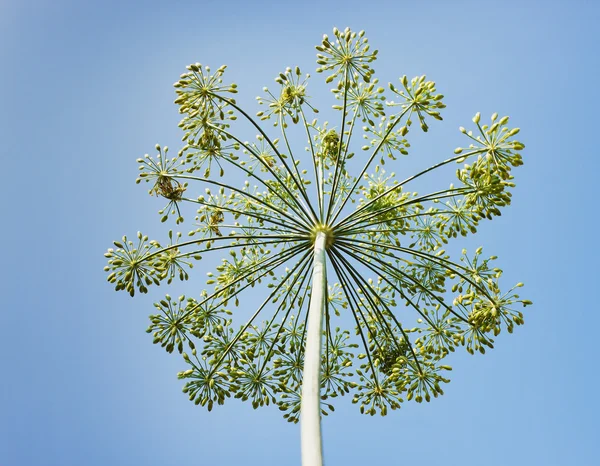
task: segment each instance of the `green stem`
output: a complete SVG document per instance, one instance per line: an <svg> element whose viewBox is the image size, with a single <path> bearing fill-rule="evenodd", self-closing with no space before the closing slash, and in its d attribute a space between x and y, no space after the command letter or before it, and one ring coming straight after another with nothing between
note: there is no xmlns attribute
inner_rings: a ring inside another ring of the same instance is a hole
<svg viewBox="0 0 600 466"><path fill-rule="evenodd" d="M349 192L348 195L343 202L331 219L329 223L333 224L341 212L362 178L364 174L372 162L385 141L387 137L401 120L404 115L411 107L408 107L395 119L388 129L380 142L377 146L367 162L363 168Z"/></svg>
<svg viewBox="0 0 600 466"><path fill-rule="evenodd" d="M474 190L463 187L464 188L453 188L423 195L417 198L412 198L386 208L377 210L358 217L348 217L342 222L335 227L340 233L344 232L348 229L360 224L372 218L381 216L388 212L396 210L402 207L429 201L433 201L450 197L454 197L474 192ZM363 224L364 228L370 224ZM345 226L341 225L345 222Z"/></svg>
<svg viewBox="0 0 600 466"><path fill-rule="evenodd" d="M302 204L298 202L296 198L293 194L269 164L262 159L250 146L229 132L221 128L214 126L209 126L212 128L222 133L228 137L234 140L250 152L269 173L274 176L280 186L284 189L300 210L298 210L286 200L284 196L261 178L257 176L252 172L230 158L223 157L228 162L240 169L260 182L266 187L273 192L289 207L294 211L306 222L310 222L311 220L310 216Z"/></svg>
<svg viewBox="0 0 600 466"><path fill-rule="evenodd" d="M341 159L345 127L345 122L347 110L347 98L349 86L348 73L348 69L345 67L344 74L344 93L343 98L342 119L341 123L337 154L337 160L335 163L335 168L332 183L332 189L328 204L327 213L325 219L328 224L331 212L331 211L335 198L334 198L337 186L338 174L340 167L343 163ZM347 144L351 141L349 136ZM343 171L343 166L341 168Z"/></svg>
<svg viewBox="0 0 600 466"><path fill-rule="evenodd" d="M348 136L344 150L343 158L342 156L338 163L342 168L340 173L334 182L331 193L331 204L333 204L332 212L337 209L339 202L341 202L341 197L338 199L336 199L339 185L342 174L345 170L344 167L354 127L358 112L358 106L354 112L349 131L348 132Z"/></svg>
<svg viewBox="0 0 600 466"><path fill-rule="evenodd" d="M346 285L344 291L349 303L354 302L354 309L352 309L352 315L355 320L357 330L363 344L368 361L376 386L379 387L379 382L367 340L364 335L361 324L355 309L360 313L370 334L371 334L371 330L368 325L368 323L360 311L360 299L354 295L355 291L352 290L351 283L344 274L341 265L337 263L342 257L338 252L332 249L331 258L332 265L340 281L344 281Z"/></svg>
<svg viewBox="0 0 600 466"><path fill-rule="evenodd" d="M380 264L379 271L386 282L396 289L405 300L423 317L432 325L428 318L421 312L417 305L412 302L408 296L393 285L393 283L384 275L388 274L393 277L395 273L402 275L404 278L409 280L439 303L443 307L462 321L467 322L466 319L457 313L440 298L425 286L409 274L402 271L374 256L369 257ZM347 253L364 265L372 269L372 265L369 260L364 259L358 256L357 254L364 254L364 251L349 244L345 245ZM356 254L350 252L352 249ZM390 273L389 269L391 269L393 273Z"/></svg>
<svg viewBox="0 0 600 466"><path fill-rule="evenodd" d="M429 172L446 164L484 152L487 150L477 150L447 159L424 170L412 176L407 178L398 184L390 188L353 212L339 222L336 226L345 223L353 217L354 217L374 203L383 197L388 195L398 189L399 189L405 184ZM338 214L342 210L338 210ZM333 219L337 218L337 214ZM353 189L354 191L356 184Z"/></svg>
<svg viewBox="0 0 600 466"><path fill-rule="evenodd" d="M303 224L299 222L297 218L295 218L273 205L245 191L233 187L227 184L206 178L189 175L175 175L171 178L182 179L186 179L205 182L228 189L252 200L259 206L265 208L281 215L281 216L286 218L301 228L306 227L310 227L306 222Z"/></svg>
<svg viewBox="0 0 600 466"><path fill-rule="evenodd" d="M198 204L217 209L241 216L246 216L254 218L260 221L266 221L280 226L285 229L294 230L300 234L305 233L305 230L290 224L283 223L270 216L263 214L258 214L248 210L240 210L231 208L224 205L219 205L200 200L200 198L196 199L186 198L181 198L182 201Z"/></svg>
<svg viewBox="0 0 600 466"><path fill-rule="evenodd" d="M310 207L311 203L302 178L298 169L297 163L293 155L293 153L289 143L286 131L286 126L285 121L283 115L280 115L279 124L282 131L282 135L288 151L294 170L299 181L299 188L302 196L306 202ZM313 213L316 220L316 215L313 209ZM292 176L294 174L290 173Z"/></svg>
<svg viewBox="0 0 600 466"><path fill-rule="evenodd" d="M307 325L301 401L301 449L303 466L323 466L322 449L320 403L320 384L322 317L326 302L327 281L326 274L326 234L318 231L314 245L314 255L312 285Z"/></svg>
<svg viewBox="0 0 600 466"><path fill-rule="evenodd" d="M351 242L360 243L370 247L365 250L373 250L380 254L391 258L396 259L396 256L387 252L388 249L399 251L409 255L417 256L433 262L443 267L450 272L459 276L484 295L491 300L492 298L486 289L478 284L458 269L462 269L465 273L469 273L472 271L466 267L444 258L430 254L425 252L393 245L389 244L382 245L370 241L366 241L355 238L353 238ZM364 251L365 249L355 247L355 251ZM344 239L339 240L344 242ZM383 248L384 250L378 249Z"/></svg>
<svg viewBox="0 0 600 466"><path fill-rule="evenodd" d="M264 239L280 239L282 243L287 240L298 241L306 240L307 236L293 235L264 235L260 236L254 235L233 235L229 236L215 237L196 239L180 243L173 244L160 249L152 253L146 255L142 258L145 261L164 252L186 246L208 242L227 240L256 240L257 238ZM238 247L238 244L232 244L228 247ZM207 252L213 249L207 249L203 252ZM244 247L244 244L240 245Z"/></svg>
<svg viewBox="0 0 600 466"><path fill-rule="evenodd" d="M404 329L391 310L383 300L379 300L388 314L394 321L411 351L414 360L417 366L420 370L420 364L408 337ZM366 280L358 274L352 273L353 276L356 283L367 298L369 297L369 291L377 299L377 295ZM349 262L344 257L340 255L340 259L346 266L349 271L353 270ZM375 309L378 307L374 303L370 305ZM368 287L368 291L361 283L362 282ZM370 304L371 300L369 300ZM385 319L383 319L384 323Z"/></svg>
<svg viewBox="0 0 600 466"><path fill-rule="evenodd" d="M220 96L215 94L212 94L216 97L230 105L238 111L257 129L274 151L289 173L300 192L305 194L305 190L301 185L301 181L298 181L294 176L285 159L282 155L277 149L274 143L270 139L267 135L262 129L254 120L254 119L238 106L231 100ZM314 220L316 221L317 217L315 212L307 198L305 198L307 203Z"/></svg>
<svg viewBox="0 0 600 466"><path fill-rule="evenodd" d="M308 278L309 273L305 273L305 268L306 270L313 260L307 260L301 267L296 276L290 285L285 295L284 295L278 308L269 322L267 327L270 328L279 313L285 305L286 301L292 293L299 277L302 277L293 297L289 302L288 310L286 312L273 339L268 351L265 356L260 371L262 373L272 354L274 348L277 343L281 343L279 337L284 329L286 322L294 307L293 303L296 301L305 282ZM304 261L308 256L309 252L303 259Z"/></svg>
<svg viewBox="0 0 600 466"><path fill-rule="evenodd" d="M246 284L224 298L222 302L233 298L247 288L252 286L270 272L290 259L305 249L305 245L301 244L293 247L288 250L278 253L273 256L269 256L255 264L255 268L237 278L225 287L217 290L212 293L183 314L182 319L186 318L190 314L210 300L224 293L228 289L247 279L259 270L261 270L260 274L248 280Z"/></svg>
<svg viewBox="0 0 600 466"><path fill-rule="evenodd" d="M312 159L315 178L315 182L317 191L319 218L322 224L324 220L323 215L323 197L321 189L321 186L318 174L317 163L317 156L314 149L314 146L307 121L304 113L302 107L300 107L300 112L307 137L311 153Z"/></svg>
<svg viewBox="0 0 600 466"><path fill-rule="evenodd" d="M303 269L305 267L301 264L309 257L309 250L292 268L274 289L246 323L237 333L225 350L213 366L214 367L213 372L218 370L219 366L230 350L237 342L268 303L272 300L287 281L301 265Z"/></svg>

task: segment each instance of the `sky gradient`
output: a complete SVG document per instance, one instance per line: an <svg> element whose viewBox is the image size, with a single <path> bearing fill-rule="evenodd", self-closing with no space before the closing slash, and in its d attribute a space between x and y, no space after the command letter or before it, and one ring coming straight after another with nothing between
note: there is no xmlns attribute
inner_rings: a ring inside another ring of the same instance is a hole
<svg viewBox="0 0 600 466"><path fill-rule="evenodd" d="M423 2L100 2L0 0L0 138L4 176L0 186L6 206L0 231L3 250L0 409L0 466L299 465L299 426L286 423L276 408L259 409L231 400L209 412L188 402L175 375L185 364L153 344L145 331L154 300L166 293L195 295L202 287L202 276L131 299L106 283L103 254L115 238L141 230L152 238L167 238L156 211L163 205L135 183L138 156L153 152L156 142L176 148L181 138L172 84L191 62L229 67L227 77L239 85L238 101L252 112L259 109L254 99L287 66L297 65L313 74L314 98L324 110L334 102L316 68L314 47L333 26L365 30L372 46L381 52L374 66L381 83L422 74L435 81L448 107L426 137L417 137L408 157L395 162L394 172L410 172L446 157L464 141L457 127L469 125L475 112L508 114L521 131L525 166L517 168L513 204L464 243L500 256L504 287L523 280L522 295L535 303L525 310L525 325L497 339L496 348L483 356L456 355L446 395L428 404L405 403L402 409L383 418L361 416L349 397L336 400L336 412L323 421L325 459L328 465L405 464L460 466L592 466L600 463L597 447L599 404L597 395L599 306L594 297L598 287L598 224L594 196L600 164L594 138L597 133L600 3L591 1Z"/></svg>

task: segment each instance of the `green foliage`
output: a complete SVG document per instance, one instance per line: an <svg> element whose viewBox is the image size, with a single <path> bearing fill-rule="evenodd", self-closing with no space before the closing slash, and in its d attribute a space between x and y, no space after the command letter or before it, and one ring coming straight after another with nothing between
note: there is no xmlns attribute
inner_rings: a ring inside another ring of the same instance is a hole
<svg viewBox="0 0 600 466"><path fill-rule="evenodd" d="M349 393L361 412L371 415L399 408L405 400L428 401L443 394L442 384L449 382L444 358L463 346L471 354L493 348L494 338L504 330L510 333L525 319L517 307L532 304L515 293L521 282L505 293L500 288L501 269L494 265L496 256L484 258L481 248L454 261L444 248L453 240L476 232L480 222L498 215L511 201L512 169L522 164L522 143L513 138L520 132L507 126L510 118L492 115L490 124L481 126L479 113L473 118L477 133L459 128L470 139L467 147L458 147L450 157L401 181L382 167L408 154L413 118L425 132L433 120L442 120L443 97L426 77L400 78L400 87L388 84L394 100L387 100L372 67L378 51L372 51L363 32L334 29L332 41L326 35L317 49L318 73L326 74L325 83L335 82L333 110L341 112L338 127L305 119L318 111L310 102L309 79L298 67L286 69L275 78L279 89L256 99L263 109L256 114L260 121L271 120L279 137L273 139L231 96L237 92L236 84L223 84L224 65L212 74L209 68L193 63L175 84L185 145L169 160L168 149L157 146L157 156L139 159L139 179L151 184L150 194L166 198L167 204L160 212L163 223L176 213L176 224L182 223L184 204L195 208L195 219L185 242L180 233L169 232L169 244L163 246L139 233L135 243L125 237L106 252L108 281L133 296L136 290L146 294L150 285L188 279L190 269L203 255L217 253L223 257L198 298L166 298L155 304L158 313L150 316L149 334L167 351L181 353L188 368L178 374L191 401L210 409L231 397L251 402L254 408L276 404L289 422L299 421L306 318L311 289L313 242L318 231L325 233L330 274L322 349L321 390L323 415L335 410L331 400ZM450 187L422 195L408 189L411 182L449 164L461 164ZM265 299L243 325L234 322L237 313L246 316L250 296L260 296ZM306 153L299 156L289 136L295 127L306 139ZM239 188L226 181L230 172L247 179ZM248 129L258 133L252 144L236 133ZM362 151L352 152L354 138Z"/></svg>

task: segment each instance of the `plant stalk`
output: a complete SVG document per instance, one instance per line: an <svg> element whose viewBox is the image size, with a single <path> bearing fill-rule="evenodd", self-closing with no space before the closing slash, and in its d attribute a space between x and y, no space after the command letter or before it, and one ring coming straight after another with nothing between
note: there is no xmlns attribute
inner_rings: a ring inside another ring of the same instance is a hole
<svg viewBox="0 0 600 466"><path fill-rule="evenodd" d="M320 400L320 381L322 325L327 286L326 269L326 234L318 231L314 245L314 254L312 287L306 333L306 339L301 400L301 444L302 466L323 466L322 451Z"/></svg>

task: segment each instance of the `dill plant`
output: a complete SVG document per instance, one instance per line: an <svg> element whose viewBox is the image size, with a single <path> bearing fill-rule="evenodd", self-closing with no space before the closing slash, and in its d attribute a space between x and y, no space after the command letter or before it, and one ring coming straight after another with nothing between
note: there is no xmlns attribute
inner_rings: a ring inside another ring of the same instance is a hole
<svg viewBox="0 0 600 466"><path fill-rule="evenodd" d="M191 401L210 410L231 397L251 402L254 408L276 404L289 422L301 421L303 465L322 465L320 418L334 409L333 398L347 395L363 414L386 414L410 400L420 403L442 395L451 368L443 359L460 347L473 354L493 347L494 337L523 323L523 314L517 307L532 304L517 295L521 282L504 292L499 288L502 271L495 264L495 257L485 257L481 248L453 259L443 248L448 242L475 233L480 222L498 215L511 201L512 169L522 164L523 144L515 139L520 129L508 127L509 118L494 114L487 124L476 113L472 130L460 128L467 141L449 157L402 180L382 170L410 151L409 136L415 127L426 132L445 106L434 82L422 76L381 87L372 67L377 55L362 32L334 29L332 39L325 35L317 50L317 71L333 86L338 122L334 127L313 117L318 112L309 95L309 75L288 67L276 77L276 90L264 89L258 103L261 110L253 117L236 103L237 84L224 84L225 65L214 71L197 63L189 65L175 85L185 145L170 159L167 147L156 146L157 155L139 159L139 181L150 183L150 193L168 200L160 212L164 223L174 214L176 224L183 223L182 205L192 204L197 213L188 237L169 231L168 242L160 243L140 233L133 240L124 237L106 252L108 281L132 296L164 281L187 280L194 263L209 253L224 256L198 296L174 298L168 295L156 303L147 332L168 352L181 354L187 367L178 374ZM422 194L407 190L413 181L449 164L458 164L456 178L448 187ZM252 315L235 323L243 295L265 298ZM226 173L236 171L247 180L242 186L231 186ZM305 147L296 147L289 134L296 128L305 137ZM247 142L237 130L256 133L255 142ZM260 125L272 121L273 130Z"/></svg>

